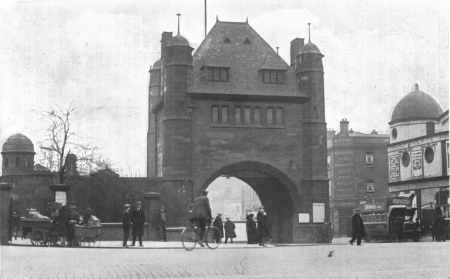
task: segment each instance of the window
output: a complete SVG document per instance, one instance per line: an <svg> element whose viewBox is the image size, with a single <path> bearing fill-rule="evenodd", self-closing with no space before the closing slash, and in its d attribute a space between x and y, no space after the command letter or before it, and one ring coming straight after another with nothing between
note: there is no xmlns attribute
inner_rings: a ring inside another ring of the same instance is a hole
<svg viewBox="0 0 450 279"><path fill-rule="evenodd" d="M266 116L266 120L268 125L273 125L274 123L274 112L273 108L269 107L268 109L267 107Z"/></svg>
<svg viewBox="0 0 450 279"><path fill-rule="evenodd" d="M374 164L374 154L371 152L366 152L365 156L365 160L366 164L371 166L372 165Z"/></svg>
<svg viewBox="0 0 450 279"><path fill-rule="evenodd" d="M404 167L408 167L410 162L410 157L408 152L406 150L404 153L403 151L402 158L402 164Z"/></svg>
<svg viewBox="0 0 450 279"><path fill-rule="evenodd" d="M434 152L433 148L429 147L428 146L425 150L425 159L427 163L432 163L434 159Z"/></svg>
<svg viewBox="0 0 450 279"><path fill-rule="evenodd" d="M16 167L20 167L20 158L18 157L16 157Z"/></svg>
<svg viewBox="0 0 450 279"><path fill-rule="evenodd" d="M393 128L391 134L393 139L396 139L397 137L397 129L395 128Z"/></svg>
<svg viewBox="0 0 450 279"><path fill-rule="evenodd" d="M235 111L234 115L235 119L233 120L235 120L235 124L241 124L241 107L237 106L236 108L235 106Z"/></svg>
<svg viewBox="0 0 450 279"><path fill-rule="evenodd" d="M260 109L259 107L255 107L253 113L253 119L255 124L261 124L261 116Z"/></svg>
<svg viewBox="0 0 450 279"><path fill-rule="evenodd" d="M4 164L6 169L7 167L8 169L8 158L5 158Z"/></svg>
<svg viewBox="0 0 450 279"><path fill-rule="evenodd" d="M325 219L325 204L323 203L313 203L313 223L324 223Z"/></svg>
<svg viewBox="0 0 450 279"><path fill-rule="evenodd" d="M426 125L426 135L433 135L435 132L435 123L433 122L427 122Z"/></svg>
<svg viewBox="0 0 450 279"><path fill-rule="evenodd" d="M369 193L374 193L375 191L375 183L371 181L369 182L367 182L366 185L366 192Z"/></svg>
<svg viewBox="0 0 450 279"><path fill-rule="evenodd" d="M270 83L279 84L284 82L284 75L285 75L284 71L276 70L263 70L262 73L262 79L263 83Z"/></svg>
<svg viewBox="0 0 450 279"><path fill-rule="evenodd" d="M221 109L221 123L227 123L228 121L228 106L222 106Z"/></svg>
<svg viewBox="0 0 450 279"><path fill-rule="evenodd" d="M251 112L250 107L245 107L244 110L244 123L246 124L250 124L251 120Z"/></svg>
<svg viewBox="0 0 450 279"><path fill-rule="evenodd" d="M277 109L276 107L275 123L276 124L278 125L282 125L284 120L283 117L283 108L279 107Z"/></svg>
<svg viewBox="0 0 450 279"><path fill-rule="evenodd" d="M217 106L212 106L212 122L215 123L219 123L219 107Z"/></svg>
<svg viewBox="0 0 450 279"><path fill-rule="evenodd" d="M209 81L214 81L225 82L229 81L229 68L223 67L207 67L207 71L208 75L207 76Z"/></svg>

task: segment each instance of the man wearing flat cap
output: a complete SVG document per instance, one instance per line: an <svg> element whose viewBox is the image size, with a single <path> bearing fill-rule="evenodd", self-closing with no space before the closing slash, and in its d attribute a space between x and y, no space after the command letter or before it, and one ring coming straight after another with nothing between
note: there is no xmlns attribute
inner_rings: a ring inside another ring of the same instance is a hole
<svg viewBox="0 0 450 279"><path fill-rule="evenodd" d="M144 212L142 208L142 204L139 200L138 202L137 200L135 209L133 210L131 214L132 230L132 234L133 238L132 245L133 247L135 245L136 239L138 239L140 244L140 247L143 247L142 239L145 220L145 216Z"/></svg>

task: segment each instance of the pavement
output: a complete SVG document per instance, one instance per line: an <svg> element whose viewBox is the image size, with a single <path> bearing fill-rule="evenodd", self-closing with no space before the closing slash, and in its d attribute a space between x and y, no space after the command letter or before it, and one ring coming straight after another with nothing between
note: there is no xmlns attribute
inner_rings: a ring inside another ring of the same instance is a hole
<svg viewBox="0 0 450 279"><path fill-rule="evenodd" d="M261 247L238 244L221 245L218 249L197 248L190 252L180 249L180 245L172 247L176 243L166 243L169 247L153 246L147 241L144 248L122 248L109 246L90 249L78 248L15 246L0 246L0 279L74 279L83 278L104 279L185 278L301 278L354 278L383 279L387 278L430 279L450 279L450 242L365 243L360 247L342 243L323 245L302 245Z"/></svg>

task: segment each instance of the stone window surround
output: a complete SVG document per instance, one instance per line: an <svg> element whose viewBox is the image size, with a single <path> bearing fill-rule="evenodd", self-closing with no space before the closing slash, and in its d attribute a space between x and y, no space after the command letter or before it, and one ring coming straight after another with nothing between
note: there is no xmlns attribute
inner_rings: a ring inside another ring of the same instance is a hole
<svg viewBox="0 0 450 279"><path fill-rule="evenodd" d="M285 128L284 111L284 107L277 105L271 105L267 106L244 104L211 104L211 115L210 122L212 127L232 127L234 128L239 127L246 128L250 127L257 128L270 128L281 129ZM228 110L226 123L222 121L222 114L224 107ZM267 112L272 112L273 123L271 124L267 122ZM256 110L259 110L259 123L255 118ZM236 117L236 112L240 114L239 118ZM245 114L249 112L249 116ZM239 122L235 122L237 118ZM249 120L249 123L245 120Z"/></svg>

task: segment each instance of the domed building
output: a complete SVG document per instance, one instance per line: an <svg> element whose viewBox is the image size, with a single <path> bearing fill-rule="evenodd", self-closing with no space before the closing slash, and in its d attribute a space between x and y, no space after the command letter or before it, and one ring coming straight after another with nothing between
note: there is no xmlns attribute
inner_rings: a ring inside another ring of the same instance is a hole
<svg viewBox="0 0 450 279"><path fill-rule="evenodd" d="M389 170L389 191L392 193L412 195L412 206L418 205L418 216L424 223L431 222L427 217L434 208L439 207L450 217L448 204L449 182L449 167L448 110L443 112L442 107L433 97L419 89L419 84L415 84L413 91L404 96L393 109L390 125L390 142L388 146Z"/></svg>
<svg viewBox="0 0 450 279"><path fill-rule="evenodd" d="M5 142L2 147L2 176L15 175L19 175L28 174L33 172L34 162L34 146L31 140L23 134L18 133L9 137Z"/></svg>

